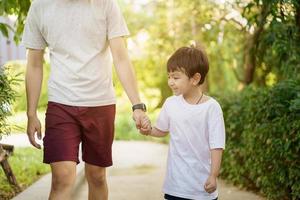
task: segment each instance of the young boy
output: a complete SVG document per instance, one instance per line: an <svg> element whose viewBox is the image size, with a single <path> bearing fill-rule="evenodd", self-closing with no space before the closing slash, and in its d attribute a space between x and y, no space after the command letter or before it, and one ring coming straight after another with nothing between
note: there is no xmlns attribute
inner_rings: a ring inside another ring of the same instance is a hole
<svg viewBox="0 0 300 200"><path fill-rule="evenodd" d="M140 130L142 134L157 137L161 137L166 136L170 131L170 141L167 166L167 171L163 190L165 194L165 199L170 200L180 200L184 199L203 200L214 200L218 198L217 185L217 177L219 173L223 149L225 148L225 133L224 122L221 108L218 102L211 97L204 95L200 86L204 81L209 68L208 59L204 50L193 47L182 47L175 52L170 58L167 63L168 79L168 84L173 91L175 95L167 99L162 108L155 127ZM147 124L150 124L149 120L143 120L143 127L147 127Z"/></svg>

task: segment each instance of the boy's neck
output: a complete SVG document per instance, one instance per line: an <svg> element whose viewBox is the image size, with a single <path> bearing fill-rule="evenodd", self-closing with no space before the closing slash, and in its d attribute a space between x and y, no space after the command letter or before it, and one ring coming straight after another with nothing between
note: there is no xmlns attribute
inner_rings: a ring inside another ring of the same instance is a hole
<svg viewBox="0 0 300 200"><path fill-rule="evenodd" d="M202 90L200 86L197 86L192 88L185 94L183 94L183 98L190 104L197 104L201 103L204 95Z"/></svg>

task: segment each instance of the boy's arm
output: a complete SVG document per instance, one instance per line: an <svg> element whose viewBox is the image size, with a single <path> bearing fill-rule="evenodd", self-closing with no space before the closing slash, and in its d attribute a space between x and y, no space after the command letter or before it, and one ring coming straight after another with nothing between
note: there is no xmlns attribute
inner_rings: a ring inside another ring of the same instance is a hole
<svg viewBox="0 0 300 200"><path fill-rule="evenodd" d="M222 157L223 149L219 148L221 149L212 149L211 152L211 169L210 176L217 177L218 177L220 168L221 167L221 163Z"/></svg>
<svg viewBox="0 0 300 200"><path fill-rule="evenodd" d="M211 149L211 169L210 174L205 184L204 188L206 191L206 192L210 193L214 192L217 188L217 184L216 180L219 174L219 172L221 164L223 149L219 148L215 149Z"/></svg>
<svg viewBox="0 0 300 200"><path fill-rule="evenodd" d="M109 39L109 43L111 50L116 71L117 74L121 83L125 90L128 97L133 105L141 103L137 87L137 83L133 67L130 61L123 37L117 37L110 40ZM142 119L145 118L146 114L140 109L136 109L133 113L133 117L136 123L137 128L140 128Z"/></svg>
<svg viewBox="0 0 300 200"><path fill-rule="evenodd" d="M43 76L43 60L44 50L40 50L28 49L27 60L27 66L25 78L26 87L27 107L27 116L28 120L27 127L27 133L30 143L35 147L40 149L41 147L35 140L35 133L37 133L38 139L41 139L41 125L36 113L42 84Z"/></svg>
<svg viewBox="0 0 300 200"><path fill-rule="evenodd" d="M169 132L165 132L160 130L155 127L154 126L151 130L150 134L148 135L155 137L163 137L167 135L168 133Z"/></svg>
<svg viewBox="0 0 300 200"><path fill-rule="evenodd" d="M140 131L143 135L147 135L155 137L163 137L167 135L168 133L169 132L162 131L158 129L155 127L151 127L147 129L141 129Z"/></svg>

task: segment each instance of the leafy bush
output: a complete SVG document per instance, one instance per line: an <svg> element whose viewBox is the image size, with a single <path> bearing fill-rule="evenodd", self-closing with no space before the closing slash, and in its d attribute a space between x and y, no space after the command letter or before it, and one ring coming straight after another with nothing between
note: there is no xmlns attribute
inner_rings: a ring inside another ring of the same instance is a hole
<svg viewBox="0 0 300 200"><path fill-rule="evenodd" d="M0 140L2 134L8 134L10 131L10 126L7 124L6 119L8 115L10 115L11 110L10 106L15 98L16 94L16 92L12 89L12 85L16 85L18 80L17 78L16 80L17 74L16 76L10 73L8 72L10 72L9 68L3 67L1 68L0 69Z"/></svg>
<svg viewBox="0 0 300 200"><path fill-rule="evenodd" d="M230 95L220 100L222 104L225 119L227 135L227 148L224 154L222 169L222 176L230 180L236 184L256 190L262 193L269 199L300 199L300 132L300 80L288 80L279 83L272 88L262 89L249 88L238 94Z"/></svg>

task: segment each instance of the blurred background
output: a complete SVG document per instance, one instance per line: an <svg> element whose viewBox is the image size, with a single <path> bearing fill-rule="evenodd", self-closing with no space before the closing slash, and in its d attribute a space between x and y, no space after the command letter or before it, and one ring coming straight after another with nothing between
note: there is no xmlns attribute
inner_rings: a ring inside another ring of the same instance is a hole
<svg viewBox="0 0 300 200"><path fill-rule="evenodd" d="M222 178L241 187L257 192L268 199L300 199L300 70L300 0L140 0L118 0L131 34L127 41L128 50L135 69L142 101L146 103L153 123L165 99L172 94L167 85L166 61L175 50L182 46L201 45L205 48L209 57L210 67L207 79L203 87L207 94L216 98L221 104L225 119L227 139L221 174ZM26 123L26 102L24 80L26 51L19 43L30 1L26 0L0 0L0 62L1 66L0 99L0 135L25 133ZM168 138L154 139L139 135L131 118L131 106L116 76L113 77L117 96L116 140L150 140L156 142L168 143ZM39 107L40 121L44 123L44 114L47 103L47 81L50 68L47 52L45 58L43 87ZM40 174L47 173L49 169L40 169ZM0 186L5 178L0 172ZM0 189L9 193L9 189ZM35 153L29 150L30 155Z"/></svg>

